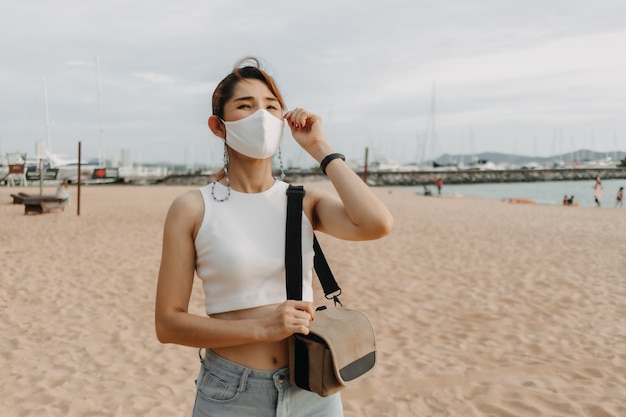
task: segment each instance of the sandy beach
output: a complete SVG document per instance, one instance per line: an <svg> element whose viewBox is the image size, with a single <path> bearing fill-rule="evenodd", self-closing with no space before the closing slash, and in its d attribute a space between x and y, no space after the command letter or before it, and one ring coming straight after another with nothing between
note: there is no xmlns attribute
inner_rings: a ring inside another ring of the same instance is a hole
<svg viewBox="0 0 626 417"><path fill-rule="evenodd" d="M525 205L463 197L425 197L406 191L375 188L396 219L392 235L374 242L344 242L320 234L320 241L343 291L344 305L366 311L375 327L379 352L378 364L371 376L343 391L345 416L602 417L626 417L626 209ZM193 187L167 186L86 186L81 189L81 216L76 216L76 186L71 186L72 204L63 211L24 216L24 206L12 204L11 193L22 191L38 194L39 188L0 188L0 415L4 417L87 416L189 416L194 402L194 383L199 365L197 349L158 343L154 330L154 301L164 219L172 199ZM204 314L201 287L196 279L190 311ZM324 181L306 187L330 187Z"/></svg>

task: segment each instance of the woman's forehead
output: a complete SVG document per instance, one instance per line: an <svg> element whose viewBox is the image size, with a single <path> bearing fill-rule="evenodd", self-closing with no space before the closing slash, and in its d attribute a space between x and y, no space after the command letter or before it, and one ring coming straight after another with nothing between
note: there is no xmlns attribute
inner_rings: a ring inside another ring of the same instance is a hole
<svg viewBox="0 0 626 417"><path fill-rule="evenodd" d="M276 98L274 95L265 83L259 80L253 79L243 79L238 82L235 87L233 91L233 98L237 98L237 96L263 96Z"/></svg>

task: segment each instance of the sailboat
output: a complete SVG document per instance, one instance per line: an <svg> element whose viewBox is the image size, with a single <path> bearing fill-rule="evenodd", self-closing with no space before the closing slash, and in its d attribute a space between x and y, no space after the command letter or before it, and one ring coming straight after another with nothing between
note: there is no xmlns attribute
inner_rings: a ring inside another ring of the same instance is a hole
<svg viewBox="0 0 626 417"><path fill-rule="evenodd" d="M44 99L45 115L47 138L47 145L40 141L36 142L36 157L25 161L27 173L27 178L35 179L39 177L38 171L40 166L46 170L41 175L44 179L58 181L67 180L71 183L77 183L79 180L79 163L78 158L73 158L53 153L48 103L47 83L47 79L44 78ZM86 163L81 162L80 167L80 181L83 183L91 183L95 182L100 183L113 182L118 180L117 170L107 170L105 165L104 152L104 131L102 121L101 87L99 63L99 57L96 57L98 80L100 136L99 158L97 163L90 161Z"/></svg>
<svg viewBox="0 0 626 417"><path fill-rule="evenodd" d="M429 169L426 165L427 146L429 143L431 147L430 152L430 156L434 159L434 152L437 140L436 131L436 84L433 79L430 107L428 115L426 129L420 133L418 130L417 139L417 149L418 153L416 163L417 167L421 167Z"/></svg>

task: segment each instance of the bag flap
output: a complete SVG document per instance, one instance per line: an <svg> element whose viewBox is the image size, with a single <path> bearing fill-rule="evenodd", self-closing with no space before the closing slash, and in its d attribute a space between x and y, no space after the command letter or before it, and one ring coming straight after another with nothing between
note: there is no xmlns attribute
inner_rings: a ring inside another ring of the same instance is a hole
<svg viewBox="0 0 626 417"><path fill-rule="evenodd" d="M369 319L359 311L336 306L327 306L326 308L315 312L315 317L310 326L310 333L320 338L328 345L330 349L337 378L345 383L349 382L365 374L373 369L376 361L375 335Z"/></svg>

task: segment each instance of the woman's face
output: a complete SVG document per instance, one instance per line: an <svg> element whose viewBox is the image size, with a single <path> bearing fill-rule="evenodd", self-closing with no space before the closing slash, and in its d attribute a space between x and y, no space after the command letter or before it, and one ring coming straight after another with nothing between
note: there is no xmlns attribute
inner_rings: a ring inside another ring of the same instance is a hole
<svg viewBox="0 0 626 417"><path fill-rule="evenodd" d="M224 121L234 121L242 119L252 114L260 109L264 109L281 119L283 118L283 113L279 102L266 85L262 81L254 79L245 79L238 82L234 89L232 97L224 104Z"/></svg>

